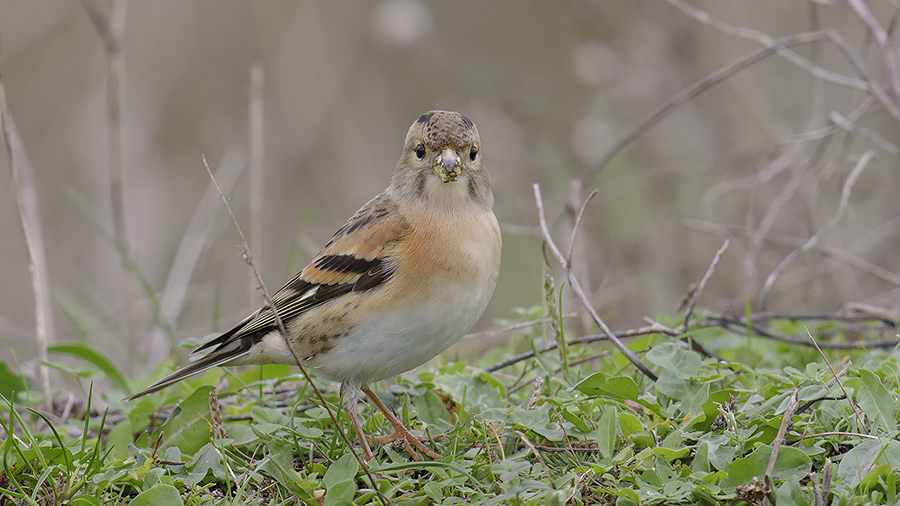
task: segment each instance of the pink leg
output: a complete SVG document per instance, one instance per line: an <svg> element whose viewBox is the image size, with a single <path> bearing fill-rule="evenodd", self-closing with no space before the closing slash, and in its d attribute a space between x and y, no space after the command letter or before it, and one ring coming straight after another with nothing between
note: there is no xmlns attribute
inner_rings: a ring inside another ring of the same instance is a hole
<svg viewBox="0 0 900 506"><path fill-rule="evenodd" d="M382 413L395 430L391 435L379 437L375 438L378 443L383 445L398 440L402 442L405 450L409 453L414 460L423 460L422 456L411 447L414 446L421 451L433 459L438 460L443 460L442 456L425 446L419 438L410 433L398 418L389 410L372 390L368 386L361 389ZM358 434L361 433L361 429L357 429ZM367 449L364 443L364 449Z"/></svg>

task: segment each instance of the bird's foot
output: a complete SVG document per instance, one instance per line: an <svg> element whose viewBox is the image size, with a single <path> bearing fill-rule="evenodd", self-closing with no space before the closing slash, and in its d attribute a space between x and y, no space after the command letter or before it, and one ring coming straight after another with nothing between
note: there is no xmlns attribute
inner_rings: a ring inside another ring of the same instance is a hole
<svg viewBox="0 0 900 506"><path fill-rule="evenodd" d="M414 447L434 460L443 460L442 456L425 446L422 441L426 441L437 438L420 438L410 433L400 420L392 413L369 387L363 387L362 392L366 394L384 416L394 429L393 433L387 436L376 437L375 441L383 445L396 441L401 442L402 446L410 455L415 460L420 461L425 459L412 447Z"/></svg>
<svg viewBox="0 0 900 506"><path fill-rule="evenodd" d="M394 431L391 435L375 437L375 439L379 444L384 445L397 441L401 443L406 452L416 461L420 461L424 460L421 454L416 451L413 447L435 460L443 460L443 457L426 446L422 441L429 441L433 438L425 437L420 438L414 435L398 420L396 424L392 422Z"/></svg>

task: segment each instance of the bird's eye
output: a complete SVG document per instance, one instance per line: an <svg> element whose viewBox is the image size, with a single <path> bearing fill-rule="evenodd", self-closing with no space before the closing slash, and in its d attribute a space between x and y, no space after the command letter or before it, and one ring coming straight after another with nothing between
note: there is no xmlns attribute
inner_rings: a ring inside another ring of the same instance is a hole
<svg viewBox="0 0 900 506"><path fill-rule="evenodd" d="M420 144L417 145L415 149L415 153L418 159L421 159L425 157L426 151L424 145L420 143Z"/></svg>
<svg viewBox="0 0 900 506"><path fill-rule="evenodd" d="M471 161L475 161L478 153L478 151L477 147L473 145L470 151L469 156L469 157Z"/></svg>

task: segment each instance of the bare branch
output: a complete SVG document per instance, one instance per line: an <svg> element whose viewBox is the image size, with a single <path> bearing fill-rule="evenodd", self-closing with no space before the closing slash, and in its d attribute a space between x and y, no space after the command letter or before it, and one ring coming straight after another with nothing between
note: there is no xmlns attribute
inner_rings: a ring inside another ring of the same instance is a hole
<svg viewBox="0 0 900 506"><path fill-rule="evenodd" d="M264 216L264 196L263 192L265 171L264 160L264 118L263 97L264 77L263 66L259 63L255 63L250 70L249 117L250 145L249 175L250 189L250 199L251 251L254 258L260 259L262 255ZM258 289L252 280L250 286L250 300L251 306L256 306L255 297Z"/></svg>
<svg viewBox="0 0 900 506"><path fill-rule="evenodd" d="M48 362L48 345L55 340L55 330L45 249L40 219L38 198L32 170L25 153L24 145L12 120L6 100L3 82L0 77L0 124L3 140L8 157L12 181L12 190L20 223L26 243L26 256L31 279L34 299L35 321L34 334L38 351L38 374L45 407L48 411L52 410L52 398Z"/></svg>
<svg viewBox="0 0 900 506"><path fill-rule="evenodd" d="M358 454L343 430L336 416L318 387L302 364L300 359L290 342L283 322L277 308L273 302L259 272L254 263L247 241L225 196L222 192L204 156L203 162L208 174L230 217L233 225L241 240L243 257L252 270L254 276L258 283L259 291L263 295L266 305L272 310L276 324L285 342L286 346L306 380L313 389L322 406L327 412L340 436L372 482L373 488L377 490L374 479L371 475L364 459Z"/></svg>
<svg viewBox="0 0 900 506"><path fill-rule="evenodd" d="M730 241L726 240L717 252L700 282L694 292L685 314L683 325L684 330L687 331L689 327L689 322L694 310L695 304L699 296L715 269L721 257L727 249Z"/></svg>
<svg viewBox="0 0 900 506"><path fill-rule="evenodd" d="M618 332L614 334L617 338L624 338L633 337L651 334L658 334L667 335L673 337L679 335L679 332L654 322L652 325L645 327ZM530 350L517 355L497 363L485 369L486 372L493 372L510 366L522 361L532 358L536 355L535 351ZM566 346L605 341L610 340L606 334L590 334L566 341ZM558 343L554 341L544 348L536 351L541 354L554 350L558 347Z"/></svg>
<svg viewBox="0 0 900 506"><path fill-rule="evenodd" d="M895 156L900 157L900 147L888 141L873 131L867 128L861 127L852 120L845 117L836 111L832 111L829 117L839 127L869 140L885 151Z"/></svg>
<svg viewBox="0 0 900 506"><path fill-rule="evenodd" d="M898 81L898 77L896 65L896 58L888 33L880 24L863 0L848 0L848 3L858 16L864 23L872 34L879 46L883 56L883 61L888 82L887 86L890 90L891 102L897 107L897 101L900 96L900 81Z"/></svg>
<svg viewBox="0 0 900 506"><path fill-rule="evenodd" d="M769 56L778 52L782 48L800 44L805 44L825 40L837 41L836 35L827 31L801 33L787 37L776 39L772 45L759 49L734 62L715 71L693 85L677 93L647 118L618 139L604 154L598 163L586 170L582 177L583 183L588 184L599 171L603 168L623 149L645 133L673 111L713 86L742 70ZM867 84L862 90L869 91Z"/></svg>
<svg viewBox="0 0 900 506"><path fill-rule="evenodd" d="M848 204L852 188L856 180L875 154L875 150L870 150L862 155L845 182L843 187L839 206L832 219L811 237L807 240L805 244L786 257L769 275L761 292L760 301L760 310L766 310L768 293L779 275L795 258L814 247L824 235L831 231L842 217Z"/></svg>
<svg viewBox="0 0 900 506"><path fill-rule="evenodd" d="M830 125L821 128L787 136L783 138L785 143L789 144L792 143L818 140L832 135L838 131L839 125L834 124L833 119ZM872 105L876 103L876 98L870 95L864 98L860 103L846 118L852 121L857 121Z"/></svg>
<svg viewBox="0 0 900 506"><path fill-rule="evenodd" d="M704 328L719 327L740 335L745 335L748 330L755 335L787 344L802 346L812 346L806 336L783 336L769 330L755 323L754 318L749 325L746 319L725 316L707 318L699 325ZM897 347L900 342L896 337L888 339L857 341L847 343L833 342L825 342L816 344L823 349L837 349L841 350L856 349L860 350L877 348L882 349ZM827 332L821 333L817 336L844 334L848 332L866 330L872 327L865 325L858 325L836 329L832 329ZM847 320L840 317L834 317L833 320Z"/></svg>
<svg viewBox="0 0 900 506"><path fill-rule="evenodd" d="M198 202L173 259L159 303L162 321L176 323L183 310L193 272L210 239L226 223L221 218L219 198L211 182ZM216 178L224 193L230 193L243 170L246 161L238 143L232 143L223 156L215 172ZM176 350L174 330L162 325L157 325L150 338L148 348L155 350L162 348L160 344L168 341L168 354ZM162 357L151 357L156 360Z"/></svg>
<svg viewBox="0 0 900 506"><path fill-rule="evenodd" d="M568 206L570 215L574 215L566 258L575 277L579 278L585 291L591 293L590 276L590 260L591 256L588 251L586 241L577 242L578 233L588 204L599 192L596 188L582 202L582 190L581 179L574 178L569 181L570 193ZM580 332L588 332L592 326L591 317L583 309L580 313ZM581 305L576 301L571 299L571 292L565 292L566 298L561 302L566 306L578 307Z"/></svg>
<svg viewBox="0 0 900 506"><path fill-rule="evenodd" d="M834 84L862 91L868 91L870 85L864 80L856 79L826 70L785 47L779 47L776 39L766 33L744 27L732 25L721 20L700 9L681 0L664 0L695 20L728 35L743 39L756 41L762 45L775 48L778 54L790 62L802 68L823 81L830 82ZM854 67L865 77L862 66L857 58L852 57L855 62Z"/></svg>
<svg viewBox="0 0 900 506"><path fill-rule="evenodd" d="M574 247L576 241L577 233L586 209L591 200L600 192L596 189L594 189L583 202L575 218L570 238L568 251L566 257L567 264L571 264Z"/></svg>
<svg viewBox="0 0 900 506"><path fill-rule="evenodd" d="M782 57L806 70L812 75L824 81L838 85L869 92L874 95L895 119L900 121L900 84L897 77L896 60L893 49L889 42L888 32L883 28L862 0L851 0L850 4L870 30L877 41L882 52L884 68L888 78L888 93L881 86L873 82L862 60L851 49L838 32L831 30L823 30L829 40L837 46L863 80L855 79L823 69L786 48L776 50ZM664 0L698 21L731 36L755 41L772 48L778 41L766 33L728 24L681 0Z"/></svg>
<svg viewBox="0 0 900 506"><path fill-rule="evenodd" d="M847 392L840 380L838 375L829 361L822 351L818 344L807 328L807 334L810 340L817 350L821 357L829 367L834 379L841 389L856 417L858 425L861 430L865 427L862 418L853 403L852 399Z"/></svg>
<svg viewBox="0 0 900 506"><path fill-rule="evenodd" d="M613 333L594 309L590 300L583 291L577 278L572 275L570 267L566 259L553 240L548 228L539 184L535 183L533 188L542 234L545 241L562 267L569 282L569 286L576 294L582 304L589 313L591 317L618 350L642 373L654 382L658 379L656 375L640 361L636 354L624 345Z"/></svg>
<svg viewBox="0 0 900 506"><path fill-rule="evenodd" d="M828 245L816 244L812 249L826 256L847 264L868 274L891 284L900 286L900 274L893 272L859 257L851 253ZM748 236L753 233L748 227L710 223L697 220L687 219L684 224L690 229L717 234L729 234L733 236ZM787 237L783 236L768 235L763 239L767 242L778 245L784 245L794 247L802 246L807 240L800 238Z"/></svg>
<svg viewBox="0 0 900 506"><path fill-rule="evenodd" d="M131 256L131 244L128 240L124 190L124 144L125 130L122 111L123 107L122 87L124 70L124 60L121 49L126 20L126 0L112 0L108 17L104 17L100 10L99 6L88 0L82 0L82 4L89 15L102 40L107 59L107 93L109 150L110 196L114 235L117 241L124 250L126 257ZM137 332L136 315L134 305L137 289L123 261L125 299L127 326L130 341L136 340Z"/></svg>
<svg viewBox="0 0 900 506"><path fill-rule="evenodd" d="M798 391L795 387L790 397L790 401L783 414L783 419L776 436L772 444L772 450L766 471L766 477L768 480L772 476L777 458L780 448L783 443L788 429L792 424L792 419L795 412L799 406Z"/></svg>
<svg viewBox="0 0 900 506"><path fill-rule="evenodd" d="M553 489L556 489L555 481L550 473L549 469L544 460L542 456L533 443L531 443L525 435L525 434L520 431L516 430L515 432L519 435L522 440L526 445L532 452L532 453L542 466L545 476L548 482Z"/></svg>
<svg viewBox="0 0 900 506"><path fill-rule="evenodd" d="M504 333L540 325L547 323L549 319L547 318L540 318L542 319L533 320L512 324L504 327L477 332L468 334L462 337L461 340L480 339L493 337ZM561 315L561 318L571 318L579 316L577 313L568 313Z"/></svg>

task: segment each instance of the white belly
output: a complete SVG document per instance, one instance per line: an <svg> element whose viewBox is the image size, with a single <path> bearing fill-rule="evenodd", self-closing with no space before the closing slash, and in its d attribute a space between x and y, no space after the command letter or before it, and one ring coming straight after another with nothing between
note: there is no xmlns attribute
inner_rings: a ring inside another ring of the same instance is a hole
<svg viewBox="0 0 900 506"><path fill-rule="evenodd" d="M334 381L352 380L364 385L396 376L419 366L430 360L456 342L471 329L483 313L493 291L493 284L481 283L481 286L462 289L458 287L449 288L444 296L433 298L434 303L420 305L403 314L396 314L370 320L350 333L339 338L334 348L309 360L309 365L316 373Z"/></svg>

